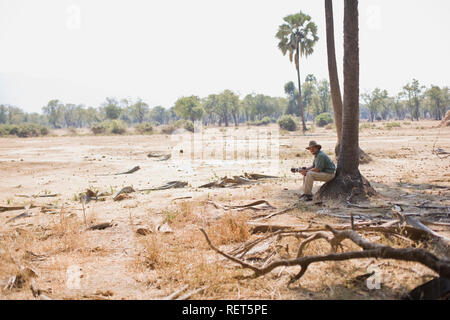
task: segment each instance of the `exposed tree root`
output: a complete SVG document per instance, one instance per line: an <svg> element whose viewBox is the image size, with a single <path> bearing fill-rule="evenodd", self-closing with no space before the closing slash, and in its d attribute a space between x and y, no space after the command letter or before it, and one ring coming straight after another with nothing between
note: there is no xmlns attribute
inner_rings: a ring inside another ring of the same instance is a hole
<svg viewBox="0 0 450 320"><path fill-rule="evenodd" d="M335 179L334 179L329 182L324 184L315 195L314 198L315 202L325 201L330 200L343 202L350 203L355 198L358 200L365 200L367 197L374 196L376 193L375 189L370 185L369 181L365 178L359 173L353 176L340 174L338 173Z"/></svg>

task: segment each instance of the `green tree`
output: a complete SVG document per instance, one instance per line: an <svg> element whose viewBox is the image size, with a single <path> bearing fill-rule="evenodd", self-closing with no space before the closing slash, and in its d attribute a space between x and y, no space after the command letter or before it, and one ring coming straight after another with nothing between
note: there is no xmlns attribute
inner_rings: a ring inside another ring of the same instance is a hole
<svg viewBox="0 0 450 320"><path fill-rule="evenodd" d="M242 101L242 107L245 117L247 123L254 120L254 112L256 104L255 95L253 94L247 94Z"/></svg>
<svg viewBox="0 0 450 320"><path fill-rule="evenodd" d="M190 120L193 122L202 118L204 111L199 98L196 96L192 96L188 97L183 97L177 100L175 104L174 110L177 116L181 117L181 118Z"/></svg>
<svg viewBox="0 0 450 320"><path fill-rule="evenodd" d="M315 23L311 21L311 17L303 12L299 13L287 16L283 20L286 22L279 27L275 37L279 40L278 47L282 52L284 56L289 53L290 62L294 61L296 67L299 92L299 108L303 131L307 130L305 122L304 112L301 89L301 82L299 61L301 55L306 57L312 54L314 46L318 40L317 31L317 27Z"/></svg>
<svg viewBox="0 0 450 320"><path fill-rule="evenodd" d="M168 115L166 109L165 109L161 106L156 106L150 110L149 115L150 120L159 124L166 124L168 121Z"/></svg>
<svg viewBox="0 0 450 320"><path fill-rule="evenodd" d="M0 105L0 124L6 124L7 122L7 110L6 106L2 105Z"/></svg>
<svg viewBox="0 0 450 320"><path fill-rule="evenodd" d="M425 94L428 98L430 100L431 106L431 110L434 115L435 120L441 120L444 115L444 114L440 113L442 112L441 104L442 106L443 94L442 90L440 87L432 85L425 93Z"/></svg>
<svg viewBox="0 0 450 320"><path fill-rule="evenodd" d="M144 102L140 99L138 99L136 103L132 104L130 107L131 113L136 122L139 123L139 124L143 122L145 117L148 113L149 112L149 108L148 104Z"/></svg>
<svg viewBox="0 0 450 320"><path fill-rule="evenodd" d="M298 98L299 92L295 86L294 82L290 81L290 82L286 83L284 89L285 92L288 97L288 104L286 112L286 114L299 116ZM306 98L305 100L305 105L306 103Z"/></svg>
<svg viewBox="0 0 450 320"><path fill-rule="evenodd" d="M419 113L420 105L420 95L424 87L420 85L418 80L414 79L413 79L411 83L407 83L403 88L403 92L406 97L407 97L408 101L408 105L410 113L411 120L413 121L414 119L419 120L420 112Z"/></svg>
<svg viewBox="0 0 450 320"><path fill-rule="evenodd" d="M370 93L366 93L361 95L362 98L369 110L370 114L370 122L374 122L377 116L382 110L383 106L385 103L384 99L387 99L388 95L386 90L381 90L380 88L376 88Z"/></svg>
<svg viewBox="0 0 450 320"><path fill-rule="evenodd" d="M122 113L122 109L119 105L118 101L114 98L110 97L107 97L105 102L102 105L105 115L106 119L113 120L118 119Z"/></svg>
<svg viewBox="0 0 450 320"><path fill-rule="evenodd" d="M232 115L236 126L237 124L237 114L240 107L239 97L230 90L226 90L218 95L216 105L214 111L218 115L220 119L220 123L225 122L225 126L229 126L229 115Z"/></svg>
<svg viewBox="0 0 450 320"><path fill-rule="evenodd" d="M330 111L331 103L330 85L328 81L327 80L323 80L318 84L317 91L317 92L320 98L321 109L319 113L326 113Z"/></svg>
<svg viewBox="0 0 450 320"><path fill-rule="evenodd" d="M56 99L48 102L47 106L44 106L42 109L43 113L47 116L47 119L49 123L53 128L57 128L62 116L62 112L63 106L60 102L60 101Z"/></svg>
<svg viewBox="0 0 450 320"><path fill-rule="evenodd" d="M302 96L303 94L302 100L304 105L304 109L306 114L305 119L308 119L308 114L310 113L314 114L315 105L313 103L313 97L318 94L317 93L317 82L315 78L316 77L312 78L311 78L302 85Z"/></svg>
<svg viewBox="0 0 450 320"><path fill-rule="evenodd" d="M203 105L205 112L207 116L207 124L213 124L215 120L214 117L216 110L218 106L218 95L216 94L210 94L209 96L203 99Z"/></svg>

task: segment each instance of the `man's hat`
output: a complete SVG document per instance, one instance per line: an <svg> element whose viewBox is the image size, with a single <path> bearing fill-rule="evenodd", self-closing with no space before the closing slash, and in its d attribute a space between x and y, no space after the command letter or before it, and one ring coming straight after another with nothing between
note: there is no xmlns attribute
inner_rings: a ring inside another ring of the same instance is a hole
<svg viewBox="0 0 450 320"><path fill-rule="evenodd" d="M310 141L309 143L309 147L305 148L308 150L313 147L318 147L320 150L322 147L322 146L316 143L318 142L315 141Z"/></svg>

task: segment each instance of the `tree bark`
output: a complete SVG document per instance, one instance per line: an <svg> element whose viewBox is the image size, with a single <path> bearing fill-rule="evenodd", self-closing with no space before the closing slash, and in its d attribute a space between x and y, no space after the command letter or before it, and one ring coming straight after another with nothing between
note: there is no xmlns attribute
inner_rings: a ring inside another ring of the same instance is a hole
<svg viewBox="0 0 450 320"><path fill-rule="evenodd" d="M338 154L338 149L340 144L342 132L342 100L339 81L336 61L335 46L334 34L334 30L333 7L332 0L325 0L326 26L327 44L328 62L328 66L330 82L330 87L331 95L333 106L336 129L337 133L337 137L336 154Z"/></svg>
<svg viewBox="0 0 450 320"><path fill-rule="evenodd" d="M359 37L358 0L345 0L344 11L344 95L343 108L342 131L341 141L336 175L335 179L323 185L315 196L315 200L343 200L347 201L353 197L358 198L364 198L375 193L369 182L361 176L359 169L360 158L359 139Z"/></svg>
<svg viewBox="0 0 450 320"><path fill-rule="evenodd" d="M296 67L298 80L299 94L299 101L300 115L302 123L302 129L304 133L307 130L304 117L304 109L302 97L301 80L299 66L299 52L298 43L297 46L297 53L296 58L297 56Z"/></svg>
<svg viewBox="0 0 450 320"><path fill-rule="evenodd" d="M359 77L359 38L358 15L358 0L345 0L344 25L344 104L342 127L342 137L338 167L343 175L354 175L359 174Z"/></svg>

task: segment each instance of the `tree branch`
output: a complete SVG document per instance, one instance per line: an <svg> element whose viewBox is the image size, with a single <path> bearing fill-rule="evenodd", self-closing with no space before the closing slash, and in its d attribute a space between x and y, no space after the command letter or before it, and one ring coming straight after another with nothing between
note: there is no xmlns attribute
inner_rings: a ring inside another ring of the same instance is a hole
<svg viewBox="0 0 450 320"><path fill-rule="evenodd" d="M264 275L281 266L301 266L301 270L289 283L296 281L302 277L311 263L331 261L340 261L365 258L377 258L416 262L420 263L439 274L442 277L450 278L450 259L444 258L440 258L433 254L421 248L395 248L367 241L354 231L350 230L338 231L327 225L326 229L334 235L329 237L324 234L314 235L304 241L310 242L319 239L326 239L336 247L344 240L349 239L364 250L362 251L355 251L313 256L298 257L294 259L284 259L275 261L264 267L260 267L254 266L227 254L220 250L212 244L207 234L202 227L200 230L204 235L210 247L218 253L230 260L239 264L243 267L253 270L256 277Z"/></svg>

